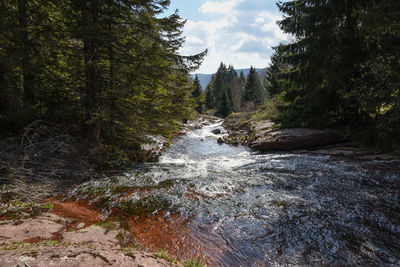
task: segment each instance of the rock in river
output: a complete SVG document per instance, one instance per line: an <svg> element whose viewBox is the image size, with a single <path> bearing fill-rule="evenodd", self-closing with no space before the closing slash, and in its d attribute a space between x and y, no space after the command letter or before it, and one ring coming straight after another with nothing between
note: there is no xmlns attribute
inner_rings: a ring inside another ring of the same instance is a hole
<svg viewBox="0 0 400 267"><path fill-rule="evenodd" d="M211 132L216 135L222 134L222 133L221 129L217 128L218 129L215 129Z"/></svg>
<svg viewBox="0 0 400 267"><path fill-rule="evenodd" d="M291 129L283 129L277 130L269 129L265 131L257 132L256 137L251 144L252 149L260 151L283 150L310 149L330 144L339 143L345 141L345 137L339 132L334 130L323 130L299 128L295 128Z"/></svg>

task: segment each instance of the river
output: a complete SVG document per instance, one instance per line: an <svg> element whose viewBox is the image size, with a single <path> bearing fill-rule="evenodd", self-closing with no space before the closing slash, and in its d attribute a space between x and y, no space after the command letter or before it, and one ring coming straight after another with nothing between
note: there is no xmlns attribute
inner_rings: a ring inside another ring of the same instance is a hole
<svg viewBox="0 0 400 267"><path fill-rule="evenodd" d="M165 248L173 255L182 259L197 256L204 259L212 266L289 266L293 265L378 266L400 266L400 174L390 168L383 168L384 162L362 162L316 155L285 153L275 153L263 154L251 151L248 147L217 144L218 135L213 134L212 130L222 127L220 122L187 133L177 138L172 145L161 157L159 163L137 165L123 175L86 183L73 191L72 196L84 198L96 188L102 188L102 198L115 207L127 210L128 204L142 209L133 210L134 216L128 221L131 231L130 242L145 248Z"/></svg>

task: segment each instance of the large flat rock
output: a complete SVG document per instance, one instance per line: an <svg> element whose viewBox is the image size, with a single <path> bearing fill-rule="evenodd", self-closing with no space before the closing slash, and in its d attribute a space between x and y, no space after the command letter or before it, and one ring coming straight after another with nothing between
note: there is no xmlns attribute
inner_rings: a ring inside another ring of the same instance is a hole
<svg viewBox="0 0 400 267"><path fill-rule="evenodd" d="M16 242L21 242L25 240L33 239L33 238L46 240L52 238L54 233L60 232L63 228L63 225L55 221L63 219L53 214L45 214L36 218L35 218L18 221L0 221L0 243L9 241Z"/></svg>
<svg viewBox="0 0 400 267"><path fill-rule="evenodd" d="M159 259L149 253L138 251L134 251L124 252L114 248L100 249L91 248L90 246L86 247L63 246L50 247L42 246L34 247L29 250L24 249L6 250L0 250L0 266L22 266L41 267L45 266L64 267L86 267L90 266L101 267L105 266L128 267L157 267L182 266L182 265L169 262L163 259Z"/></svg>
<svg viewBox="0 0 400 267"><path fill-rule="evenodd" d="M333 130L328 130L310 129L302 128L284 129L276 130L265 128L255 132L255 137L250 145L252 149L259 151L289 150L306 149L311 149L331 144L338 143L345 141L345 137L340 132Z"/></svg>

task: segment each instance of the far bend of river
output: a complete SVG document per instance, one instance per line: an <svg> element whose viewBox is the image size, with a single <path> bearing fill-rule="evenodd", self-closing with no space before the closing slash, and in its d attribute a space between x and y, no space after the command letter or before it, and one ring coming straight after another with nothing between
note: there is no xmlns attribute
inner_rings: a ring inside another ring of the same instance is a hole
<svg viewBox="0 0 400 267"><path fill-rule="evenodd" d="M116 197L108 190L110 200L121 206L121 202L143 207L147 212L135 215L131 222L135 241L138 246L156 248L163 247L180 259L186 259L197 255L207 260L210 266L376 266L400 266L400 186L399 161L390 163L395 168L385 167L385 162L362 162L315 155L284 153L259 154L245 147L218 144L212 130L223 127L218 123L190 132L178 138L161 158L159 163L139 165L124 175L84 184L74 193L81 192L84 187L98 187L109 188L118 185L137 189L122 198Z"/></svg>

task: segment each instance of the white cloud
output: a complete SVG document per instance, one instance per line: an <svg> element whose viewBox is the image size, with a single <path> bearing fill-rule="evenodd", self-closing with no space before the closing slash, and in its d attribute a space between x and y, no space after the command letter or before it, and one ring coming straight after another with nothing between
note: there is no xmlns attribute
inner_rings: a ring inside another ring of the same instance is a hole
<svg viewBox="0 0 400 267"><path fill-rule="evenodd" d="M277 45L288 38L279 28L275 21L281 20L281 15L277 12L271 11L271 6L259 2L262 0L234 0L214 1L208 0L200 7L199 12L204 14L204 20L196 21L188 21L184 29L184 35L187 36L187 40L181 53L188 54L193 54L198 53L207 48L209 49L209 53L198 73L215 73L221 61L227 64L231 64L236 68L247 68L252 65L258 67L266 67L272 52L271 47ZM211 17L210 21L205 19Z"/></svg>
<svg viewBox="0 0 400 267"><path fill-rule="evenodd" d="M204 41L199 38L195 36L189 36L186 38L186 42L193 45L204 45Z"/></svg>
<svg viewBox="0 0 400 267"><path fill-rule="evenodd" d="M214 13L228 14L232 13L232 12L234 8L238 3L244 1L242 0L228 0L226 1L221 1L223 2L215 1L207 1L200 7L199 12L205 14L216 14Z"/></svg>

